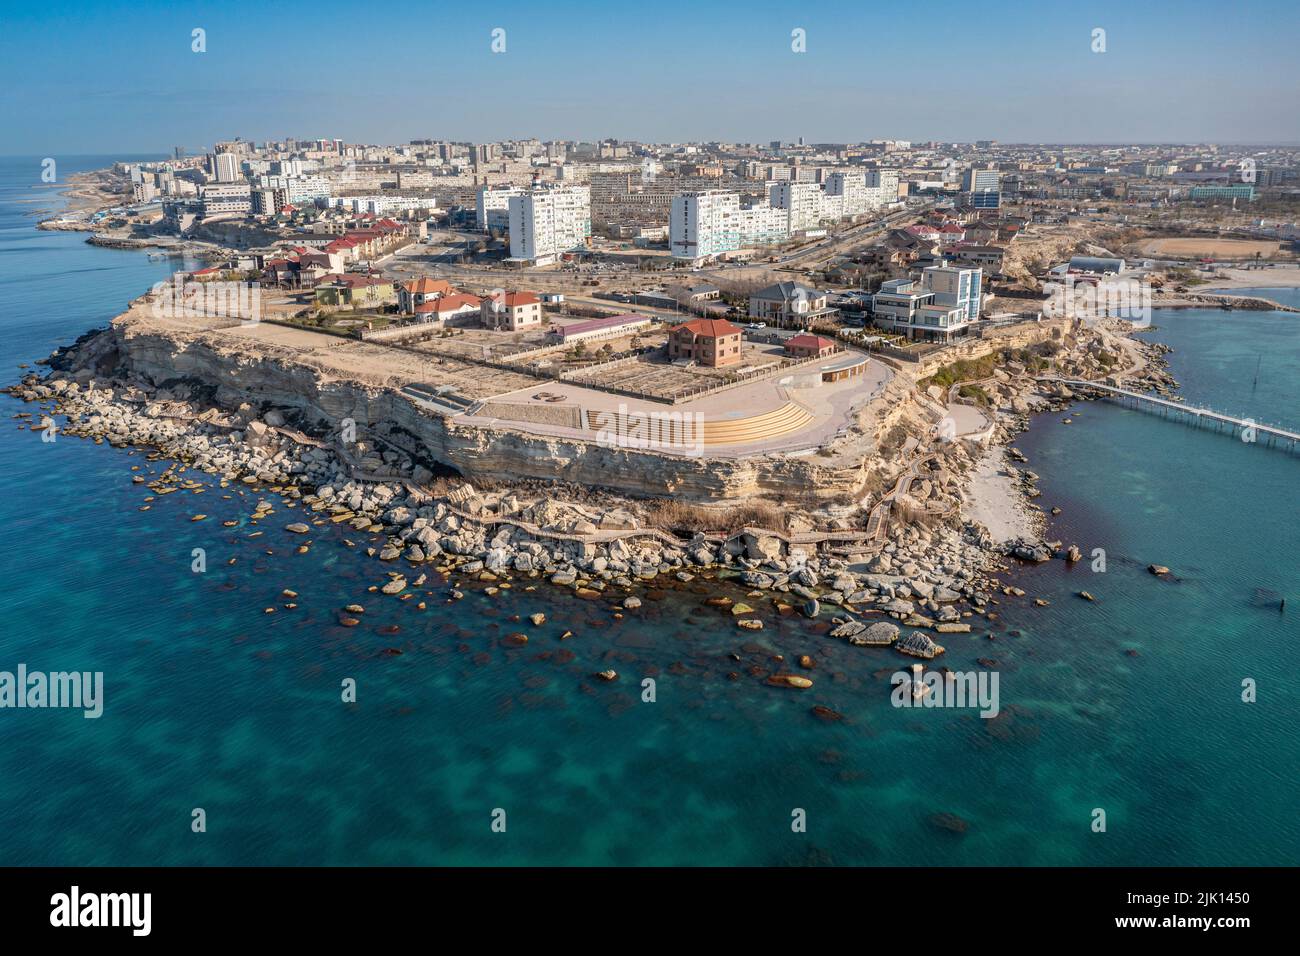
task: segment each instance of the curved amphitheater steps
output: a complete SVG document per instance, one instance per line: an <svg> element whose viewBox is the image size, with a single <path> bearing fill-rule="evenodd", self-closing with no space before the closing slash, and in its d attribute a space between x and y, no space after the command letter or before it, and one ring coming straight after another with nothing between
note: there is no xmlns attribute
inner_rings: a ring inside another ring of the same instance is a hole
<svg viewBox="0 0 1300 956"><path fill-rule="evenodd" d="M804 428L814 420L814 415L798 402L788 401L777 409L758 415L740 419L711 421L703 422L703 445L728 445L745 444L783 436ZM664 444L693 444L689 423L679 421L651 419L647 422L637 422L638 434ZM609 427L611 413L604 413L587 410L586 415L587 426L593 430ZM633 432L625 416L619 416L619 424L629 433ZM675 413L661 413L669 416Z"/></svg>
<svg viewBox="0 0 1300 956"><path fill-rule="evenodd" d="M709 445L742 444L786 435L805 427L814 420L813 414L797 402L789 401L777 409L757 416L736 420L708 421L704 422L704 444Z"/></svg>

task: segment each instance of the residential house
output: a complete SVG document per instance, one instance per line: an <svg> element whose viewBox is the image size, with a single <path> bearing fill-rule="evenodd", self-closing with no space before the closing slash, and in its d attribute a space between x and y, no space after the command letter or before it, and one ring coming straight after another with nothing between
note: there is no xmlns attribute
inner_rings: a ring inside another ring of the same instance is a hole
<svg viewBox="0 0 1300 956"><path fill-rule="evenodd" d="M932 242L936 242L940 240L943 235L941 227L928 224L917 224L905 228L903 231L912 237L923 241Z"/></svg>
<svg viewBox="0 0 1300 956"><path fill-rule="evenodd" d="M827 305L827 294L792 281L784 281L760 290L751 296L749 302L749 316L755 320L780 327L809 328L815 320L832 317L837 311Z"/></svg>
<svg viewBox="0 0 1300 956"><path fill-rule="evenodd" d="M1000 275L1005 252L1001 247L962 244L944 249L944 257L962 265L978 266L988 275Z"/></svg>
<svg viewBox="0 0 1300 956"><path fill-rule="evenodd" d="M374 308L396 301L396 293L392 280L378 275L348 274L332 274L324 277L316 287L314 297L317 305L334 308Z"/></svg>
<svg viewBox="0 0 1300 956"><path fill-rule="evenodd" d="M872 299L873 322L879 327L900 333L912 340L948 342L967 333L977 320L982 297L982 270L938 265L925 269L920 284L908 277L884 282Z"/></svg>
<svg viewBox="0 0 1300 956"><path fill-rule="evenodd" d="M742 359L741 348L742 332L739 327L726 320L700 318L676 325L669 333L668 354L671 360L693 361L701 365L719 367L740 363Z"/></svg>
<svg viewBox="0 0 1300 956"><path fill-rule="evenodd" d="M485 328L500 330L517 331L537 327L542 324L542 308L540 298L532 292L502 292L493 293L481 301L481 322Z"/></svg>
<svg viewBox="0 0 1300 956"><path fill-rule="evenodd" d="M398 294L399 307L404 314L417 314L417 307L454 291L452 286L445 280L422 277L406 281L399 287Z"/></svg>
<svg viewBox="0 0 1300 956"><path fill-rule="evenodd" d="M790 337L784 344L784 349L787 355L793 358L815 358L825 357L835 353L841 348L833 339L813 334L804 333Z"/></svg>
<svg viewBox="0 0 1300 956"><path fill-rule="evenodd" d="M722 292L721 288L712 284L705 283L689 286L676 286L668 289L668 295L685 308L720 299Z"/></svg>
<svg viewBox="0 0 1300 956"><path fill-rule="evenodd" d="M418 321L444 325L455 319L480 315L482 299L466 293L454 292L424 302L414 307Z"/></svg>

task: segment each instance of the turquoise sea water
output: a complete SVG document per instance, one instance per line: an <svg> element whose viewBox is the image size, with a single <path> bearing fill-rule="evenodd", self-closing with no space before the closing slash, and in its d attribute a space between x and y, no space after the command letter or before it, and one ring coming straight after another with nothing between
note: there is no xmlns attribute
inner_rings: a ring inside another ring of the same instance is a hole
<svg viewBox="0 0 1300 956"><path fill-rule="evenodd" d="M1105 574L1056 562L1018 573L1017 581L1050 608L1004 598L1001 620L947 640L946 666L963 671L995 659L1004 714L989 721L968 712L892 709L887 678L909 659L826 639L824 626L759 608L766 630L747 633L685 586L647 595L643 608L616 621L609 607L539 585L445 603L447 588L431 577L425 609L366 591L384 580L384 566L347 547L338 528L313 529L309 554L282 528L298 514L282 507L249 538L255 493L172 494L139 511L147 491L129 481L144 455L63 437L48 445L9 418L29 405L0 396L0 549L5 585L0 668L103 670L106 684L105 716L87 721L78 711L0 710L0 864L1293 864L1300 861L1296 792L1300 558L1295 551L1297 458L1101 403L1086 404L1068 427L1049 416L1018 442L1042 477L1043 506L1061 505L1056 535L1108 553ZM139 253L93 249L80 234L35 233L24 214L40 160L0 161L0 365L11 372L108 318L174 266ZM1300 326L1295 315L1182 311L1156 318L1189 400L1298 424L1291 393L1300 382ZM817 659L810 691L771 689L756 675L806 652ZM360 627L340 627L336 611L352 601L367 607ZM963 835L933 826L932 814L954 813L969 823ZM1159 581L1144 571L1150 561L1172 566L1177 581ZM1258 681L1258 704L1239 701L1244 677ZM340 703L340 681L357 680L358 703ZM191 572L192 548L207 549L208 572ZM818 703L846 717L828 724L809 713ZM193 808L207 810L207 833L190 832ZM639 680L656 679L656 702L642 703ZM1107 810L1107 833L1092 833L1093 808ZM549 621L538 628L511 619L541 610ZM807 833L791 832L794 809L807 811ZM589 678L610 666L622 676L610 685ZM298 590L297 610L283 609L282 588ZM495 808L507 813L506 833L490 830ZM531 636L522 649L502 643L515 630Z"/></svg>

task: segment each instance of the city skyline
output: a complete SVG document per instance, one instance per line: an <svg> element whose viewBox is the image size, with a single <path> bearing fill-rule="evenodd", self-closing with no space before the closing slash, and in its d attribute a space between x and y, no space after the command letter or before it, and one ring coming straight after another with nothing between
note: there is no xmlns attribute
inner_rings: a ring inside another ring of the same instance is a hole
<svg viewBox="0 0 1300 956"><path fill-rule="evenodd" d="M1224 30L1215 6L1198 2L1163 11L1135 11L1119 5L986 5L975 19L963 5L944 3L925 9L862 9L838 2L798 7L758 3L739 15L672 4L645 15L570 3L539 11L508 3L487 12L396 6L364 21L373 34L349 28L354 12L330 2L300 12L301 30L257 30L258 16L282 23L285 7L237 4L218 10L192 10L146 2L124 12L105 4L80 6L74 14L57 4L7 12L3 95L10 120L4 153L165 152L175 144L197 149L224 135L259 140L318 135L371 143L404 142L417 137L474 142L516 138L666 142L860 141L875 138L968 142L984 139L1029 143L1163 143L1284 144L1300 141L1300 122L1275 104L1295 100L1300 81L1285 70L1300 19L1290 5L1270 4L1252 20L1268 30ZM76 69L50 75L49 34L79 53ZM410 29L427 22L427 42L410 43ZM86 74L100 79L89 94L80 84Z"/></svg>

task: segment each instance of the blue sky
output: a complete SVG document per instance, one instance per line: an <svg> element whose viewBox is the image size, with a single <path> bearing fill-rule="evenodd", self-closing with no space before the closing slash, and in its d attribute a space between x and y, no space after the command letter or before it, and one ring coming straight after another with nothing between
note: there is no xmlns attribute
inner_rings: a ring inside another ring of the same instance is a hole
<svg viewBox="0 0 1300 956"><path fill-rule="evenodd" d="M1300 39L1300 2L1103 2L901 1L708 3L441 2L368 4L310 0L285 3L3 2L0 33L0 154L30 154L165 151L178 144L194 150L224 138L340 137L350 142L392 142L423 138L481 141L517 137L648 140L847 141L881 138L1022 142L1300 142L1300 72L1293 68ZM807 52L791 52L791 30L806 30ZM1091 52L1094 27L1106 30L1106 53ZM505 29L506 53L491 52L493 28ZM206 53L190 50L194 28L206 30Z"/></svg>

